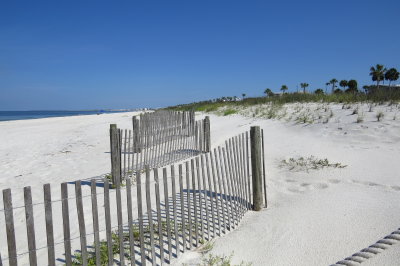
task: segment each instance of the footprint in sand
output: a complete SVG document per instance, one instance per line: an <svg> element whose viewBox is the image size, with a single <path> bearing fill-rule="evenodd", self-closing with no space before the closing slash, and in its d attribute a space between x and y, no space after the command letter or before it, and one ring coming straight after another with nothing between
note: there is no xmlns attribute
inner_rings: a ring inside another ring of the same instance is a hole
<svg viewBox="0 0 400 266"><path fill-rule="evenodd" d="M400 191L400 186L391 186L392 189L398 191Z"/></svg>
<svg viewBox="0 0 400 266"><path fill-rule="evenodd" d="M316 183L318 184L314 184L313 187L319 189L324 189L328 188L328 185L324 183Z"/></svg>
<svg viewBox="0 0 400 266"><path fill-rule="evenodd" d="M303 193L304 192L304 188L301 188L291 187L287 189L288 191L296 193Z"/></svg>
<svg viewBox="0 0 400 266"><path fill-rule="evenodd" d="M329 179L328 182L333 184L337 184L340 183L340 180L336 179Z"/></svg>

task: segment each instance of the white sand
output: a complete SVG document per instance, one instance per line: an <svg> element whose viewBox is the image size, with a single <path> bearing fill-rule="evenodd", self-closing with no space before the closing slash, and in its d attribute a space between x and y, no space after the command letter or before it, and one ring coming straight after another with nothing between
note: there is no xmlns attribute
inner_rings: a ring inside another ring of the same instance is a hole
<svg viewBox="0 0 400 266"><path fill-rule="evenodd" d="M382 106L375 107L373 112L368 112L368 106L364 106L364 123L355 123L357 115L352 115L353 108L343 110L341 105L328 105L335 115L326 123L321 122L313 124L297 124L293 120L286 122L284 118L279 121L245 117L237 115L222 117L211 115L212 143L214 147L223 143L225 139L249 129L250 125L259 125L264 129L269 207L261 212L249 212L237 230L217 240L211 253L219 255L233 253L232 262L237 263L241 261L251 262L255 265L328 265L344 259L376 242L400 227L400 183L399 179L400 165L397 161L400 156L400 121L391 119L399 109ZM58 183L99 176L110 171L108 129L110 123L116 123L123 128L130 128L132 113L60 118L52 118L24 121L0 122L0 189L12 188L15 206L23 205L22 186L32 186L35 203L42 201L41 187L45 183L55 184L54 199L59 198ZM334 162L338 162L348 166L342 169L328 169L293 172L279 166L282 159L301 156L306 157L311 155ZM395 245L365 261L367 265L398 265L400 244ZM25 219L23 209L14 213L17 223L19 248L25 247L26 231L22 225ZM184 263L195 264L202 260L197 252L189 252L181 259L173 263L178 265ZM0 213L0 250L2 257L6 257L4 215ZM328 116L328 112L317 111L318 105L308 104L301 107ZM376 122L375 115L378 109L386 113L382 122ZM296 109L296 113L302 112L292 105L288 109L287 118ZM45 244L46 239L37 239L39 248ZM62 231L56 231L56 239L62 239ZM42 261L46 261L46 253L44 249L41 255ZM76 227L72 235L79 235ZM83 191L88 195L88 185ZM90 224L90 216L86 222Z"/></svg>

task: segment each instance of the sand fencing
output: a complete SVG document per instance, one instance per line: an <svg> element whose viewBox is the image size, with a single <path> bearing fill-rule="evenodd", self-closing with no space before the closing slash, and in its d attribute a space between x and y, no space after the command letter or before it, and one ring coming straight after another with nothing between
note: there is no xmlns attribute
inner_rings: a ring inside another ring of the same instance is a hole
<svg viewBox="0 0 400 266"><path fill-rule="evenodd" d="M210 122L209 117L195 122L195 117L194 112L180 112L164 110L160 110L152 113L144 113L138 116L132 117L132 130L124 129L116 129L118 125L112 124L110 130L111 153L115 153L120 154L117 160L121 160L121 172L122 179L133 176L138 171L143 171L146 167L153 168L159 168L197 155L205 152L209 152L211 143L210 136ZM117 181L112 178L114 184ZM120 163L116 162L119 166Z"/></svg>
<svg viewBox="0 0 400 266"><path fill-rule="evenodd" d="M252 127L251 130L226 140L225 144L186 160L160 168L145 167L144 171L139 170L132 176L127 176L124 184L118 176L114 190L107 178L103 178L65 183L58 186L44 185L42 193L44 202L33 203L31 187L24 187L24 205L14 207L10 188L3 190L4 214L7 239L0 239L0 243L7 246L8 255L0 254L0 265L15 265L19 264L42 265L64 264L69 265L147 265L168 264L187 250L196 249L202 252L210 248L209 241L237 228L244 214L250 210L259 210L266 205L266 195L263 138L263 133L259 127ZM14 220L13 214L17 211L25 212L26 221ZM116 143L122 144L119 135L115 134L118 130L114 128ZM22 243L17 243L15 239L27 239ZM114 159L118 159L118 154L114 154ZM116 169L113 174L119 174ZM22 250L21 245L27 246Z"/></svg>

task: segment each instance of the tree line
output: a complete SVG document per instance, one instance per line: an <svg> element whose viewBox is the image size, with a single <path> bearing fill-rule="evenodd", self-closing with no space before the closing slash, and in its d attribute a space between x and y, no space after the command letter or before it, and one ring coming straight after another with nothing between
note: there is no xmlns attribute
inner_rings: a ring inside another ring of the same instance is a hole
<svg viewBox="0 0 400 266"><path fill-rule="evenodd" d="M376 82L376 86L372 85L368 86L368 85L363 86L365 93L373 93L379 91L381 88L381 82L388 81L389 85L384 88L391 90L392 83L399 79L399 73L396 68L392 68L388 69L384 66L380 64L375 65L377 66L371 66L369 74L373 82ZM355 94L360 93L358 86L358 82L354 79L346 80L342 80L338 81L336 78L332 78L329 82L325 83L325 91L321 88L317 88L314 92L314 94L328 94L328 86L331 90L331 94L335 94L348 93ZM263 93L270 97L277 95L270 88L266 88ZM304 94L308 92L306 90L309 84L305 82L299 84L302 89ZM283 94L287 93L288 87L287 85L282 85L280 89ZM342 88L343 89L338 88L337 84ZM299 93L299 91L296 92Z"/></svg>

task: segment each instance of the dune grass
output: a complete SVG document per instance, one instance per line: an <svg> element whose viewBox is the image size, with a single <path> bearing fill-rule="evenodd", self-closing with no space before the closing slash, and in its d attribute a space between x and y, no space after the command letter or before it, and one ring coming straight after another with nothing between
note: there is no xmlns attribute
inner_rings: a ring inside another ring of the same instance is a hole
<svg viewBox="0 0 400 266"><path fill-rule="evenodd" d="M190 111L213 112L223 107L225 108L234 110L241 107L246 107L270 103L271 104L282 105L288 103L306 103L310 102L323 103L342 103L347 104L363 102L380 103L389 102L396 103L400 102L400 88L392 91L382 91L368 94L364 93L348 93L332 94L324 95L326 94L292 93L286 93L286 94L269 97L258 97L248 98L238 101L229 101L211 100L179 105L166 108L167 109L179 111Z"/></svg>

